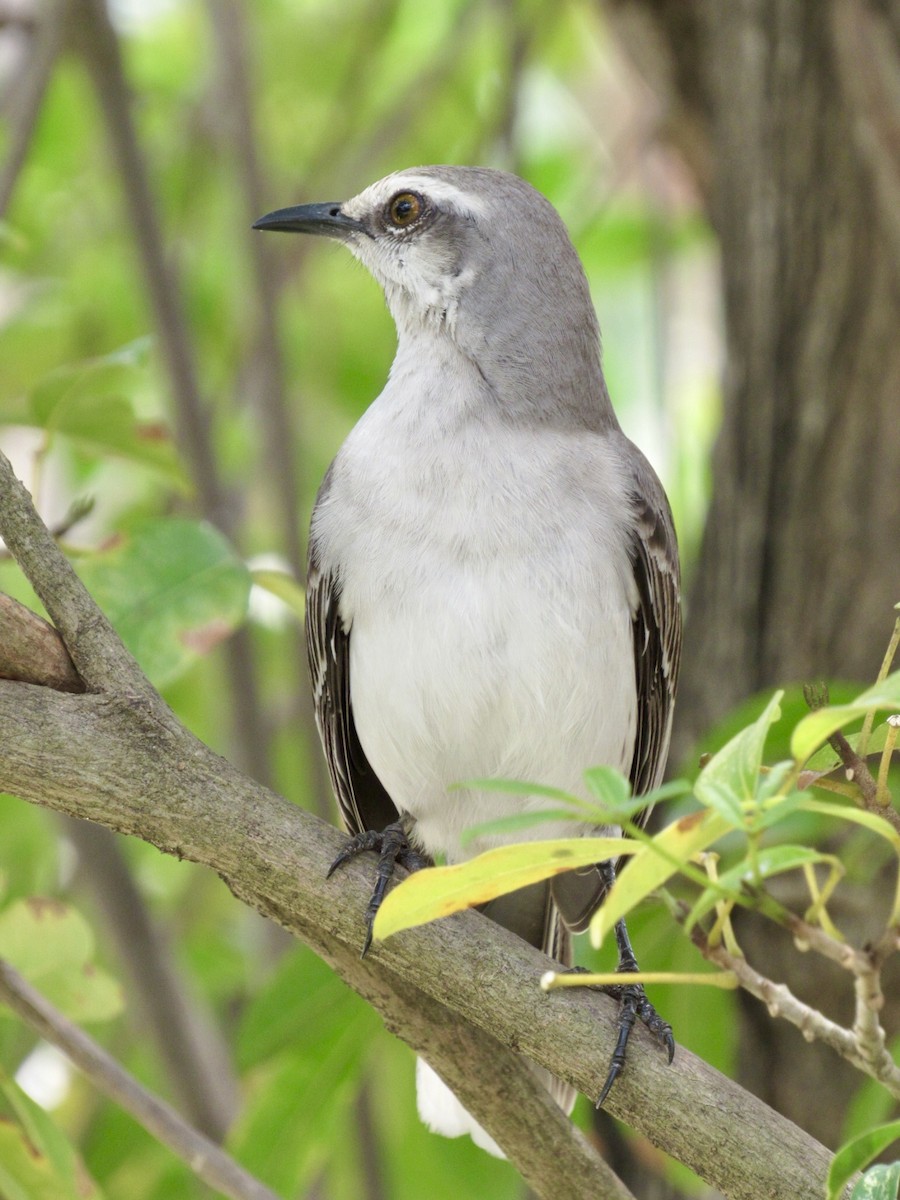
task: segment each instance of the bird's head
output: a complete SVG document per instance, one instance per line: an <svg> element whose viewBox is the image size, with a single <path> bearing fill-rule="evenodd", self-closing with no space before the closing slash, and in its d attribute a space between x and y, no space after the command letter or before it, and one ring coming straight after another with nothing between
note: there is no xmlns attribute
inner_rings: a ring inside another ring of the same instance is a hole
<svg viewBox="0 0 900 1200"><path fill-rule="evenodd" d="M253 228L315 234L342 241L382 286L401 338L428 333L450 337L494 386L531 387L538 367L542 376L552 369L558 388L575 387L582 396L603 387L599 364L599 333L583 269L561 219L548 201L526 182L506 172L474 167L431 166L399 171L373 184L348 201L282 208L259 219Z"/></svg>

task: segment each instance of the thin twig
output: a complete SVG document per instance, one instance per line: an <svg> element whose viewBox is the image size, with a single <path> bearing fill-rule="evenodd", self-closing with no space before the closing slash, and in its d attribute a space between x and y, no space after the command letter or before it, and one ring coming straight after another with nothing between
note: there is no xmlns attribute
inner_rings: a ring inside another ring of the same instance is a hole
<svg viewBox="0 0 900 1200"><path fill-rule="evenodd" d="M120 44L103 0L78 0L73 11L77 44L90 73L106 123L114 160L124 190L126 214L130 220L159 334L160 346L170 375L179 442L188 457L204 515L232 541L236 535L233 499L221 484L212 444L210 410L201 397L196 367L181 303L181 287L174 267L164 254L161 228L145 162L140 149L132 115L131 96L125 77ZM225 643L224 650L229 676L228 692L232 710L232 737L236 755L242 767L266 783L272 779L265 708L258 683L248 628L243 628Z"/></svg>
<svg viewBox="0 0 900 1200"><path fill-rule="evenodd" d="M259 484L273 493L281 543L295 577L301 581L306 575L306 550L300 500L305 492L301 466L303 461L302 412L293 418L287 395L285 363L278 331L278 292L276 272L272 269L272 244L251 229L251 223L265 211L267 187L264 182L254 118L246 19L243 7L232 0L208 0L209 17L218 47L221 108L226 117L227 139L226 152L232 152L236 177L244 201L243 244L252 269L256 307L256 345L251 361L256 369L252 380L241 379L241 391L256 405L263 442L264 477ZM296 698L298 745L309 772L307 787L314 811L325 820L332 814L331 792L320 747L306 668L306 650L302 625L292 622L288 634L292 640L292 651L286 657L293 670L291 691Z"/></svg>
<svg viewBox="0 0 900 1200"><path fill-rule="evenodd" d="M866 1031L869 1042L864 1049L856 1032L844 1028L826 1017L818 1010L798 999L785 984L778 984L764 976L741 957L730 954L722 945L711 946L700 929L695 927L690 937L705 958L737 976L742 987L765 1004L771 1016L781 1018L796 1026L808 1041L822 1041L858 1069L879 1080L893 1096L900 1098L900 1070L882 1042L879 1053L874 1050L875 1036L867 1024Z"/></svg>
<svg viewBox="0 0 900 1200"><path fill-rule="evenodd" d="M842 732L838 731L828 737L828 742L843 764L847 780L852 783L855 790L852 797L860 807L884 818L900 833L900 812L884 801L884 791L869 769L864 753L864 746L868 744L868 734L873 714L869 714L859 740L861 750L855 750ZM828 693L825 685L804 685L804 698L812 711L828 704ZM879 674L879 681L886 675L900 639L900 621L898 621L889 649ZM817 786L827 786L824 781L813 780ZM832 786L832 790L844 790Z"/></svg>
<svg viewBox="0 0 900 1200"><path fill-rule="evenodd" d="M886 1062L894 1063L886 1050L886 1036L878 1015L885 1005L879 969L873 966L870 970L857 975L854 982L855 1004L853 1031L860 1055L869 1065L869 1072L879 1079Z"/></svg>
<svg viewBox="0 0 900 1200"><path fill-rule="evenodd" d="M34 36L34 44L24 80L15 90L15 107L9 119L8 148L0 173L0 220L6 215L21 170L24 165L47 89L66 37L66 26L61 3L48 3L44 5Z"/></svg>
<svg viewBox="0 0 900 1200"><path fill-rule="evenodd" d="M828 737L828 743L838 755L845 769L846 778L857 785L864 807L872 812L876 810L877 785L869 770L866 762L852 747L844 734L838 731Z"/></svg>
<svg viewBox="0 0 900 1200"><path fill-rule="evenodd" d="M163 930L154 920L132 876L120 841L108 830L89 822L65 820L65 832L77 850L81 878L97 899L116 942L122 961L131 977L137 1008L163 1062L175 1095L188 1120L199 1131L221 1143L239 1109L239 1091L227 1048L212 1014L204 1011L178 970Z"/></svg>
<svg viewBox="0 0 900 1200"><path fill-rule="evenodd" d="M823 929L783 908L784 919L780 922L791 934L798 945L804 950L810 949L855 975L862 973L869 968L869 961L865 953L857 949L847 942L841 941L827 933Z"/></svg>
<svg viewBox="0 0 900 1200"><path fill-rule="evenodd" d="M192 1128L165 1102L146 1089L91 1038L61 1014L7 963L0 959L0 999L42 1037L62 1051L97 1088L127 1111L158 1140L182 1159L201 1180L232 1200L279 1200L275 1193L253 1177L213 1142Z"/></svg>

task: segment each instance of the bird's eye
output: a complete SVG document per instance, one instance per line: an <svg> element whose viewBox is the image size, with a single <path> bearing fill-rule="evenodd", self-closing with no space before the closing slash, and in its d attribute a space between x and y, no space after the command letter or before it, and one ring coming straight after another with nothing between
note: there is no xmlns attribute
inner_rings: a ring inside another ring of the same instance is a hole
<svg viewBox="0 0 900 1200"><path fill-rule="evenodd" d="M388 205L387 212L388 219L392 225L398 228L405 228L410 226L421 216L424 206L423 198L414 192L400 192L391 199Z"/></svg>

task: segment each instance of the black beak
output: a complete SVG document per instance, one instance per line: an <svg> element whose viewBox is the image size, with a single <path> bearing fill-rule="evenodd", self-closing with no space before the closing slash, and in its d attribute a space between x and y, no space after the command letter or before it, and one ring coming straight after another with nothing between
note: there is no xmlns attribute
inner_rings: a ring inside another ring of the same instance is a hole
<svg viewBox="0 0 900 1200"><path fill-rule="evenodd" d="M296 206L280 209L263 216L252 225L254 229L303 233L332 237L344 240L354 233L366 233L364 224L342 213L340 202L331 202Z"/></svg>

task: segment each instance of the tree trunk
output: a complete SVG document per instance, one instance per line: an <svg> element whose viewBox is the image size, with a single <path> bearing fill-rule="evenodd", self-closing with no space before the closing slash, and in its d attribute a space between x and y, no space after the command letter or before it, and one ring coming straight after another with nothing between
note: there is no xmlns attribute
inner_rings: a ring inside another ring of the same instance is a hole
<svg viewBox="0 0 900 1200"><path fill-rule="evenodd" d="M722 428L714 454L712 499L704 539L689 590L684 661L673 761L678 762L733 705L762 688L825 677L871 681L882 659L900 587L900 4L882 0L607 0L606 9L640 70L663 97L670 136L695 172L720 241L727 349ZM746 1000L742 1046L745 1079L759 1094L828 1144L837 1140L848 1094L860 1078L767 1017L754 1000ZM796 990L821 999L846 981L812 976L817 965L803 957L803 983L792 982L799 956L788 953L778 967ZM747 927L747 955L771 966L775 950ZM821 1103L825 1078L829 1104Z"/></svg>

